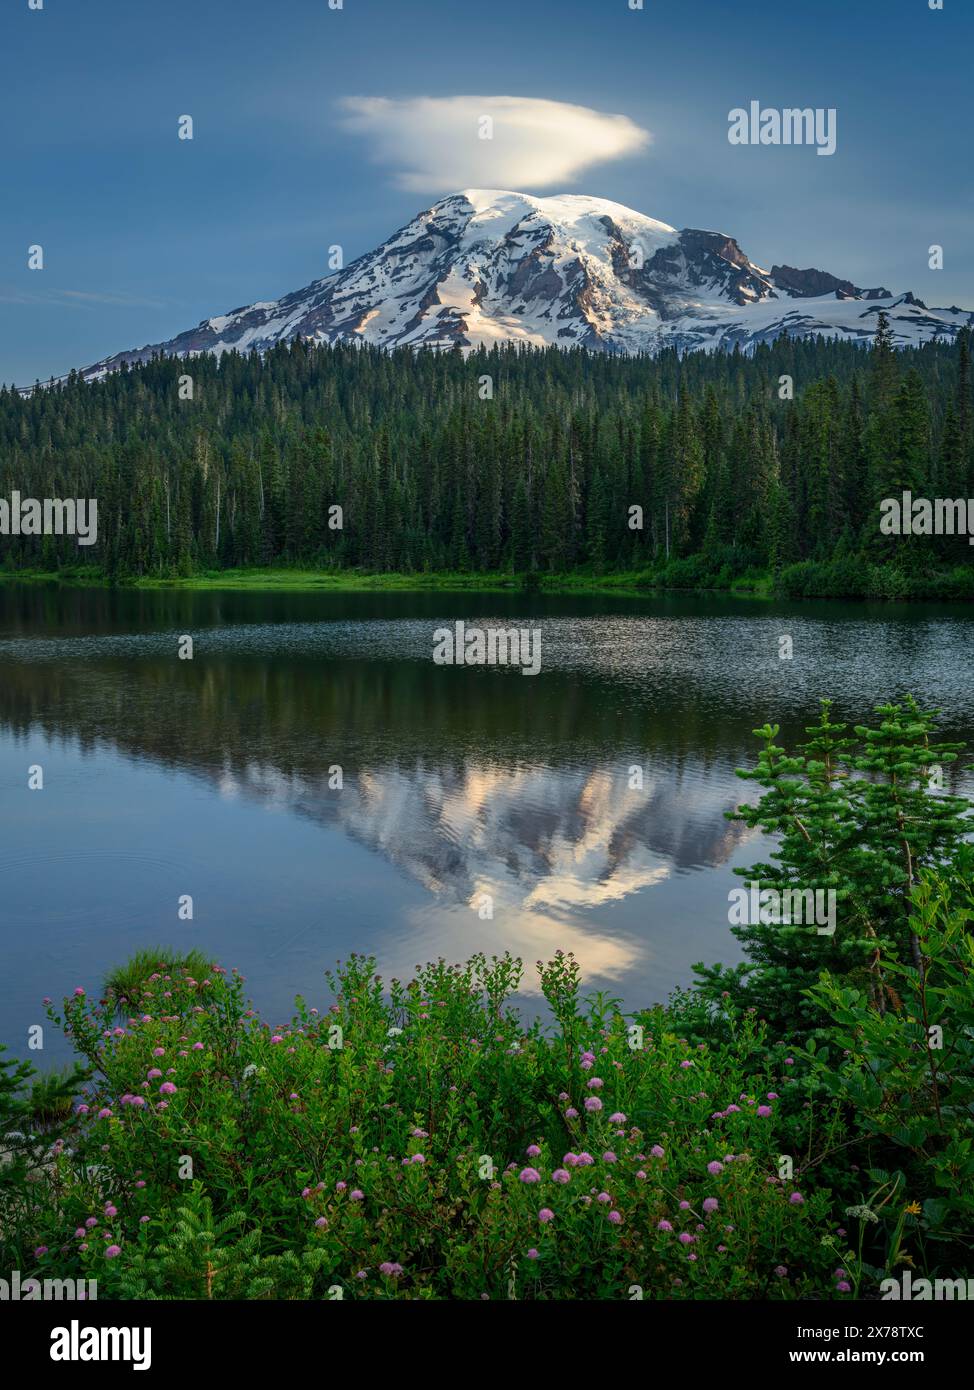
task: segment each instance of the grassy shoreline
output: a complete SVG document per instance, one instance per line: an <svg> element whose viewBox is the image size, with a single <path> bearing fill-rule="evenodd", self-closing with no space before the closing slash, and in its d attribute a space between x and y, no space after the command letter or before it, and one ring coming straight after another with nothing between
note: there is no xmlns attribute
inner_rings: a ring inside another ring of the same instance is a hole
<svg viewBox="0 0 974 1390"><path fill-rule="evenodd" d="M723 594L738 598L774 599L770 574L739 581L725 589L704 585L689 587L653 583L644 570L626 570L611 574L540 574L536 586L526 587L520 574L472 573L465 571L435 571L407 573L366 573L360 570L313 570L272 567L265 569L209 570L183 578L109 578L99 570L84 566L69 570L0 570L0 584L55 585L62 588L174 589L181 592L244 591L267 595L273 592L352 594L430 594L436 592L463 594Z"/></svg>
<svg viewBox="0 0 974 1390"><path fill-rule="evenodd" d="M277 568L210 570L183 578L136 578L111 581L99 571L89 575L84 570L40 571L0 571L0 582L84 588L120 588L141 590L290 592L414 592L539 593L552 594L591 593L717 592L743 597L773 598L770 577L764 576L724 590L705 586L692 589L648 582L644 571L631 571L602 575L576 573L539 576L537 588L526 588L518 574L447 572L378 573Z"/></svg>
<svg viewBox="0 0 974 1390"><path fill-rule="evenodd" d="M274 566L202 571L185 577L125 576L112 578L94 566L75 566L54 571L0 569L0 583L59 587L193 592L314 593L434 593L646 596L650 594L716 595L759 600L832 600L876 603L921 602L971 603L974 599L974 568L958 567L950 571L908 573L869 563L864 557L849 556L838 562L801 562L776 573L755 567L734 576L716 569L702 556L672 561L662 568L595 573L585 569L559 573L520 574L491 571L372 571Z"/></svg>

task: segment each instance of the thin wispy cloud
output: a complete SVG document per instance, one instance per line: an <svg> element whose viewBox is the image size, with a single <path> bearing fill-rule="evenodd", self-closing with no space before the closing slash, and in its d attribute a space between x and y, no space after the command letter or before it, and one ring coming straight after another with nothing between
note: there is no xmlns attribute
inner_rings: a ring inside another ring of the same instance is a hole
<svg viewBox="0 0 974 1390"><path fill-rule="evenodd" d="M54 288L43 292L33 292L17 289L0 289L0 303L19 305L40 305L78 307L110 306L155 309L169 307L165 301L115 293Z"/></svg>
<svg viewBox="0 0 974 1390"><path fill-rule="evenodd" d="M371 159L391 168L396 186L411 192L441 192L474 186L531 191L559 184L570 186L580 173L593 165L633 155L648 146L652 136L626 116L552 100L510 96L419 97L400 100L355 95L340 100L345 130L365 138L371 147Z"/></svg>

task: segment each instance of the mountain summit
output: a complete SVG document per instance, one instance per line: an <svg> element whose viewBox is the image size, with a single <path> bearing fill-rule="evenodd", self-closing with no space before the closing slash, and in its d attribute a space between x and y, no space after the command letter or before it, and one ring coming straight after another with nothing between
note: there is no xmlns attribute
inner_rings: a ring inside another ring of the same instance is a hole
<svg viewBox="0 0 974 1390"><path fill-rule="evenodd" d="M955 335L974 315L959 309L929 309L910 293L895 297L885 288L863 289L823 271L776 265L766 271L752 262L733 238L717 232L674 228L612 201L578 195L539 198L509 191L471 189L440 199L377 248L338 271L276 301L256 303L204 321L167 342L121 353L83 371L90 378L154 356L262 350L299 336L320 344L349 339L384 346L478 347L510 342L630 353L740 346L744 351L780 335L825 335L857 340L871 338L881 309L889 314L895 342L901 346Z"/></svg>

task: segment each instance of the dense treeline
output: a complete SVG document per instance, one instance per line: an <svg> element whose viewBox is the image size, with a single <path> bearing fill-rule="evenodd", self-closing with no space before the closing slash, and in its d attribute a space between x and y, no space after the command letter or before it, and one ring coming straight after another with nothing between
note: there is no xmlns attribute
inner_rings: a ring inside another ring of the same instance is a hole
<svg viewBox="0 0 974 1390"><path fill-rule="evenodd" d="M716 581L762 567L812 590L823 565L853 583L865 562L914 577L969 563L967 537L880 536L878 501L908 489L918 496L974 497L970 338L894 352L882 315L871 348L817 339L782 339L753 353L619 358L572 351L505 348L471 354L292 344L259 356L160 360L87 384L76 377L27 395L0 389L0 496L98 498L99 542L86 550L69 537L3 537L7 568L94 565L110 576L179 576L210 568L288 564L392 570L548 571L667 570L674 582Z"/></svg>

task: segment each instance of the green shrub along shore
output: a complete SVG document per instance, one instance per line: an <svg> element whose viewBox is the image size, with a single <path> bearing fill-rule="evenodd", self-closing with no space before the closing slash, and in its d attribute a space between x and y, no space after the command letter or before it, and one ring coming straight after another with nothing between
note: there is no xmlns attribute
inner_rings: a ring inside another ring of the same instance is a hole
<svg viewBox="0 0 974 1390"><path fill-rule="evenodd" d="M807 561L783 567L778 573L703 553L644 569L608 573L584 569L564 573L435 571L393 572L323 568L251 568L202 571L185 577L112 578L93 565L48 570L0 570L0 583L57 584L72 587L202 590L370 592L540 592L552 594L675 591L698 593L719 592L762 599L839 599L881 601L971 601L974 597L974 568L962 566L908 573L887 563L871 564L867 557L852 553L832 561Z"/></svg>
<svg viewBox="0 0 974 1390"><path fill-rule="evenodd" d="M66 1030L79 1059L73 1072L38 1079L27 1064L0 1058L0 1244L4 1268L27 1277L97 1279L98 1298L629 1299L879 1299L883 1279L963 1278L974 1242L974 855L966 842L969 802L942 789L957 772L958 746L937 743L934 716L911 701L881 707L869 727L837 724L826 701L803 746L787 754L766 726L751 777L764 789L759 804L737 814L779 838L775 862L740 872L764 888L833 890L837 930L759 920L738 926L749 960L736 968L698 967L698 982L663 1006L626 1013L605 993L581 997L577 963L561 952L537 967L549 1017L526 1026L507 1002L522 980L522 962L509 956L419 967L410 982L380 980L372 958L355 955L327 976L335 1001L320 1012L299 998L292 1022L272 1030L246 1004L243 979L198 955L151 951L112 973L98 1002L79 989L48 1017Z"/></svg>
<svg viewBox="0 0 974 1390"><path fill-rule="evenodd" d="M729 548L727 552L702 553L639 569L608 572L587 567L564 573L440 571L386 572L355 569L291 567L206 570L183 576L112 577L95 565L65 566L53 570L0 568L0 583L57 584L72 587L255 591L401 592L614 593L662 591L715 592L761 599L838 599L880 601L974 601L974 567L958 565L948 569L925 566L911 572L851 551L832 560L799 562L774 571L748 564L745 558Z"/></svg>

